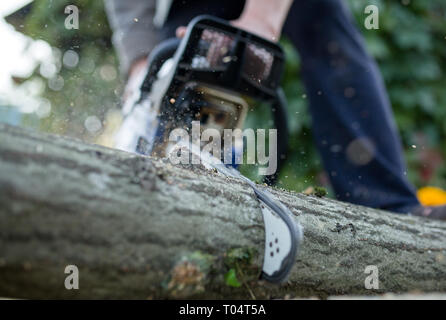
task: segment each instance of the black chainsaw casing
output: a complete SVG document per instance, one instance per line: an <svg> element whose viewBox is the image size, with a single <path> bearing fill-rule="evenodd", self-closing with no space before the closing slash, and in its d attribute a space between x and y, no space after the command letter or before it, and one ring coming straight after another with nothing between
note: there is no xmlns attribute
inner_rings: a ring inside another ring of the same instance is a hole
<svg viewBox="0 0 446 320"><path fill-rule="evenodd" d="M167 131L177 126L187 126L189 122L195 120L194 115L199 114L202 106L206 103L206 99L201 99L199 90L194 87L204 86L230 94L243 96L270 105L272 119L277 132L278 171L287 154L288 142L287 103L280 84L284 68L285 59L283 49L277 44L235 27L223 20L212 16L203 15L195 18L189 23L186 34L183 39L169 39L163 42L153 50L149 58L149 69L142 86L142 94L150 94L158 73L168 59L173 58L173 65L170 70L170 77L161 102L159 128L155 144L161 145ZM277 180L277 174L265 177L265 183L272 184Z"/></svg>

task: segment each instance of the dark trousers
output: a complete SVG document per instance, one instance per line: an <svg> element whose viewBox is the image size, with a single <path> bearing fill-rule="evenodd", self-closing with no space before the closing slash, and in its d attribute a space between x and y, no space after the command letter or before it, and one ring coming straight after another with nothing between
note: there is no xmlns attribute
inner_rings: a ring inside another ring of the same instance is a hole
<svg viewBox="0 0 446 320"><path fill-rule="evenodd" d="M342 0L296 0L293 4L283 30L297 49L302 61L302 75L309 99L309 105L312 118L313 137L338 200L403 213L408 212L419 204L412 186L407 180L406 171L400 140L394 121L390 103L379 71L373 59L366 53L361 36L355 25L349 12ZM207 13L229 20L236 19L243 9L243 1L206 1L191 0L187 1L175 1L165 26L162 31L163 38L173 36L177 26L186 25L190 19L200 14Z"/></svg>

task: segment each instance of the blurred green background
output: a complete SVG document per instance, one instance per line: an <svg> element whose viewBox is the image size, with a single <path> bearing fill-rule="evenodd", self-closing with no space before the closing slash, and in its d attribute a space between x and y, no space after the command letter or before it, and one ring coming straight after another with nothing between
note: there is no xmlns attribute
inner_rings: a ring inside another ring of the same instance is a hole
<svg viewBox="0 0 446 320"><path fill-rule="evenodd" d="M446 0L361 1L349 0L349 4L365 37L370 52L377 60L385 80L403 141L411 181L418 187L430 184L446 189L446 169L444 165L446 154L446 75L442 72L446 64ZM101 0L35 0L30 14L26 15L21 31L34 39L42 39L55 48L54 53L56 62L60 67L57 74L49 80L42 75L42 67L37 68L29 79L25 79L25 83L37 79L46 83L42 95L51 102L52 107L49 116L39 121L38 126L41 130L77 137L88 141L109 144L108 136L114 130L123 83L118 73L118 63L110 41L111 34ZM287 165L281 173L279 186L300 191L310 186L327 185L327 179L313 144L305 91L299 77L300 62L298 55L284 38L282 42L287 54L287 66L284 82L284 87L289 103L291 138L290 154ZM68 30L64 28L64 7L70 3L80 8L80 30ZM376 4L380 9L380 30L366 30L363 26L365 17L364 8L370 4ZM249 116L248 125L252 127L265 127L270 121L265 112L260 109ZM36 123L27 116L22 125Z"/></svg>

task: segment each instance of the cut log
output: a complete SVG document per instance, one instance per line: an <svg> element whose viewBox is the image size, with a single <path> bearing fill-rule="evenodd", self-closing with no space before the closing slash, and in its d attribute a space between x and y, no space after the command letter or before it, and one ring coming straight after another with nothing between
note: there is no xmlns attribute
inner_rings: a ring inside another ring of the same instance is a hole
<svg viewBox="0 0 446 320"><path fill-rule="evenodd" d="M304 243L289 280L279 287L258 280L264 249L264 235L262 215L253 191L245 184L197 166L185 167L173 166L166 161L126 153L63 137L28 131L20 128L0 124L0 296L18 298L267 298L343 295L369 295L387 292L401 293L416 290L424 292L446 292L446 223L391 213L282 190L269 188L292 212L304 228ZM66 273L64 268L69 265L77 266L79 273L79 290L65 288ZM366 289L366 267L372 265L378 268L379 289Z"/></svg>

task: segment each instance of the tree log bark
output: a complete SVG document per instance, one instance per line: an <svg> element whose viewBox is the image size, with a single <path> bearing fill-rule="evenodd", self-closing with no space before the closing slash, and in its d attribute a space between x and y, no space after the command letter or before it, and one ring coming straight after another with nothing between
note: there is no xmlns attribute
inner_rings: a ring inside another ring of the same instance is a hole
<svg viewBox="0 0 446 320"><path fill-rule="evenodd" d="M270 189L292 212L304 228L304 242L289 281L279 287L258 280L264 250L264 235L262 215L253 192L246 184L200 167L174 167L166 161L126 153L63 137L33 132L0 124L0 296L18 298L277 298L287 295L293 297L375 294L390 292L400 293L415 290L426 292L446 292L446 223L391 213L277 189ZM76 265L79 270L79 290L66 290L64 283L67 276L64 272L67 265ZM379 269L379 290L366 290L364 283L366 278L365 267L373 264ZM224 278L234 270L240 286Z"/></svg>

